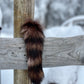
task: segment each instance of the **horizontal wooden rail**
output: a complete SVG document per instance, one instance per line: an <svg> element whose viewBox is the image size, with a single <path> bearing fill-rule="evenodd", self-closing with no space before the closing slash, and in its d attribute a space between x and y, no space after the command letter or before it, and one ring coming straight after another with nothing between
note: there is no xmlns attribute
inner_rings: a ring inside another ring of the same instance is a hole
<svg viewBox="0 0 84 84"><path fill-rule="evenodd" d="M84 63L84 36L76 36L78 37L62 38L46 38L45 41L44 45L43 60L43 67L52 67L59 66L74 65L83 65ZM24 42L22 38L4 38L6 39L0 38L0 69L27 69L26 58L25 47Z"/></svg>

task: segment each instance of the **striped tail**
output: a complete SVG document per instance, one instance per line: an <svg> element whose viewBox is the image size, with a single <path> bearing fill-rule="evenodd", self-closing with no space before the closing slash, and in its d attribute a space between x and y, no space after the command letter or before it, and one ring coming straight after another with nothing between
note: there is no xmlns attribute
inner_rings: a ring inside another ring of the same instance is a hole
<svg viewBox="0 0 84 84"><path fill-rule="evenodd" d="M30 20L26 21L26 23L22 26L21 31L22 34L23 32L24 40L26 45L27 57L28 71L28 75L31 80L33 84L40 84L44 76L44 74L42 68L42 56L43 46L44 40L44 36L41 25L37 22L35 21Z"/></svg>

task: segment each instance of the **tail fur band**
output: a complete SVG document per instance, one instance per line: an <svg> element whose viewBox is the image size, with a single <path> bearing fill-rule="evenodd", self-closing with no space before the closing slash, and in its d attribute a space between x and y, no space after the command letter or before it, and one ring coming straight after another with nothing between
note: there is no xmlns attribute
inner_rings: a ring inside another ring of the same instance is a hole
<svg viewBox="0 0 84 84"><path fill-rule="evenodd" d="M44 74L42 68L42 56L43 46L44 40L44 36L41 25L37 22L36 21L28 20L27 22L23 24L21 29L21 33L23 33L24 39L26 45L27 57L28 71L28 75L30 78L33 84L40 84L44 76Z"/></svg>

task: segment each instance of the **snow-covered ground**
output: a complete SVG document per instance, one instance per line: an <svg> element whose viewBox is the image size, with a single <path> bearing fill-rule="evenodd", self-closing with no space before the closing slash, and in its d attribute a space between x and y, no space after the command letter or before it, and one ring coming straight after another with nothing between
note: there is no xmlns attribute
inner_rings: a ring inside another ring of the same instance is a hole
<svg viewBox="0 0 84 84"><path fill-rule="evenodd" d="M76 84L76 83L74 83L76 79L76 76L79 77L77 76L78 72L77 71L78 70L78 67L77 66L55 67L54 68L46 68L46 69L44 69L45 77L43 81L42 84L48 84L50 81L51 83L56 83L56 84ZM83 84L82 82L81 84ZM77 72L77 73L76 72Z"/></svg>
<svg viewBox="0 0 84 84"><path fill-rule="evenodd" d="M80 26L75 26L77 25L73 26L71 25L67 27L67 26L54 27L46 29L44 32L44 33L46 37L55 37L59 38L62 37L63 38L76 36L80 35L84 35L84 32Z"/></svg>

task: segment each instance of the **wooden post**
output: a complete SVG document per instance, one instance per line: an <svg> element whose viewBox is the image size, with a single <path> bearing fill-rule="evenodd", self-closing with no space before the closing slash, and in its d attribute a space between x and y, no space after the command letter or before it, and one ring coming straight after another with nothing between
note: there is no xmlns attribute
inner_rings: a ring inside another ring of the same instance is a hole
<svg viewBox="0 0 84 84"><path fill-rule="evenodd" d="M23 24L25 20L29 18L33 19L34 17L34 0L14 0L14 37L21 37L20 32L20 28L22 24ZM14 84L31 84L28 78L28 74L27 70L15 70L14 73Z"/></svg>

